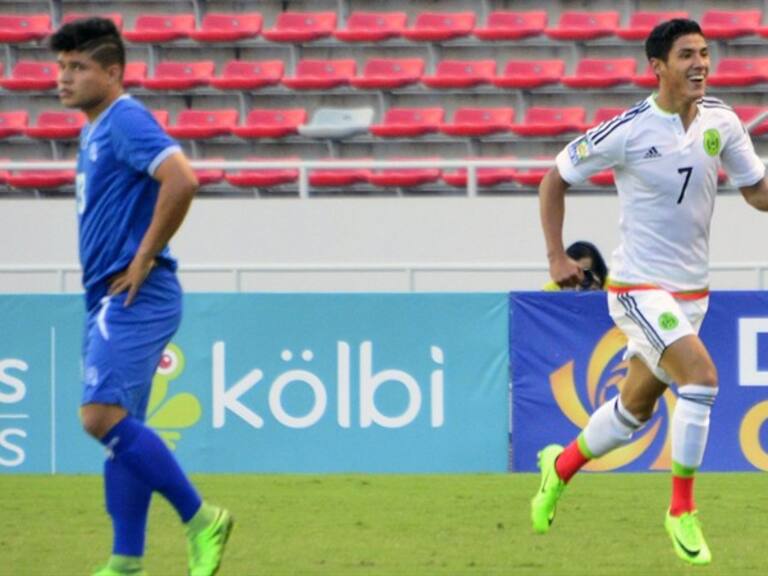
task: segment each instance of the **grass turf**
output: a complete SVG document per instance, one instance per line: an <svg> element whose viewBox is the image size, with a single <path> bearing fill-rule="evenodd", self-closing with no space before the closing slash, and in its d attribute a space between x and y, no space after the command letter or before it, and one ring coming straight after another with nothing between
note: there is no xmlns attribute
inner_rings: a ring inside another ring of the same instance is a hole
<svg viewBox="0 0 768 576"><path fill-rule="evenodd" d="M734 575L765 574L765 542L768 535L768 475L756 474L701 474L697 482L697 501L714 559L711 567L690 568L677 559L662 525L671 482L666 474L585 474L575 478L565 494L551 532L544 536L532 534L529 522L529 499L538 486L538 476L529 474L489 475L306 475L199 475L193 479L208 500L230 507L237 521L219 576L346 575L624 575L671 574ZM0 475L0 575L26 576L83 575L105 560L110 552L111 528L103 507L101 479L95 476L22 476ZM186 575L186 552L183 532L173 511L161 497L155 496L151 513L145 566L150 576Z"/></svg>

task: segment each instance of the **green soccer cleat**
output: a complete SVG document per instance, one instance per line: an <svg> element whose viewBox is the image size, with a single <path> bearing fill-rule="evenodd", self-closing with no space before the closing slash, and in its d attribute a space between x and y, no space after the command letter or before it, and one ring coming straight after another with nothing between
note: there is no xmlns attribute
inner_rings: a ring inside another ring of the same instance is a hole
<svg viewBox="0 0 768 576"><path fill-rule="evenodd" d="M710 550L704 538L698 516L697 511L685 513L678 517L671 516L668 510L665 520L665 527L672 540L675 551L678 557L687 562L694 565L705 565L710 563L712 558Z"/></svg>
<svg viewBox="0 0 768 576"><path fill-rule="evenodd" d="M558 476L555 467L555 462L557 458L564 450L562 446L555 444L547 446L538 453L538 465L541 471L541 482L539 490L531 501L531 518L534 531L541 534L547 533L555 517L557 503L566 485L564 481Z"/></svg>
<svg viewBox="0 0 768 576"><path fill-rule="evenodd" d="M143 569L128 571L124 571L118 570L109 566L110 565L105 565L94 572L92 576L147 576L147 573Z"/></svg>
<svg viewBox="0 0 768 576"><path fill-rule="evenodd" d="M213 522L207 527L195 535L188 538L189 576L214 576L220 567L226 544L234 524L233 518L229 512L222 508L218 508Z"/></svg>

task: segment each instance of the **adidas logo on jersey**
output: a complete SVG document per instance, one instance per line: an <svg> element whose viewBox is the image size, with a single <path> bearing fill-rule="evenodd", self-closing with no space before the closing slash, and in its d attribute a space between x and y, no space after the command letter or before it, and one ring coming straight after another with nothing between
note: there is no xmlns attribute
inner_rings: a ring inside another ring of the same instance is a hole
<svg viewBox="0 0 768 576"><path fill-rule="evenodd" d="M661 155L658 151L655 146L651 146L647 151L644 156L643 158L646 159L658 158L662 156Z"/></svg>

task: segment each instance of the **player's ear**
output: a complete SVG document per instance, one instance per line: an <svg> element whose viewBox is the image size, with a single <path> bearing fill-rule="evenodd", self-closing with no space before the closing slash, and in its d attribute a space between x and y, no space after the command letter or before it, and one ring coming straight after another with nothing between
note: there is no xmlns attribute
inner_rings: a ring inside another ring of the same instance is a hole
<svg viewBox="0 0 768 576"><path fill-rule="evenodd" d="M110 82L120 84L122 81L123 71L123 67L119 64L115 63L108 66L106 70L110 80Z"/></svg>
<svg viewBox="0 0 768 576"><path fill-rule="evenodd" d="M665 64L663 60L656 58L650 58L649 62L654 73L658 78L660 75L662 69Z"/></svg>

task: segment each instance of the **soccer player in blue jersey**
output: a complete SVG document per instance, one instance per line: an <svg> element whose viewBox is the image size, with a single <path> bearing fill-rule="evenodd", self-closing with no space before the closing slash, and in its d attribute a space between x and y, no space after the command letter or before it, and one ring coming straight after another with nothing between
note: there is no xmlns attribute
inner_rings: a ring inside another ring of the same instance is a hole
<svg viewBox="0 0 768 576"><path fill-rule="evenodd" d="M109 19L92 18L63 25L50 39L50 47L58 53L58 95L65 107L81 109L90 120L81 133L77 165L76 190L80 253L87 311L83 351L83 390L81 418L84 429L106 447L108 456L104 468L106 507L111 517L114 535L112 555L107 564L96 572L97 576L145 575L142 564L148 511L152 493L158 491L173 505L184 524L188 542L190 576L208 576L217 572L233 522L230 512L203 502L166 445L144 422L153 377L164 349L178 328L181 318L181 289L175 273L177 264L166 245L183 221L199 183L178 144L167 136L144 106L123 92L122 77L125 65L125 49L118 30Z"/></svg>

